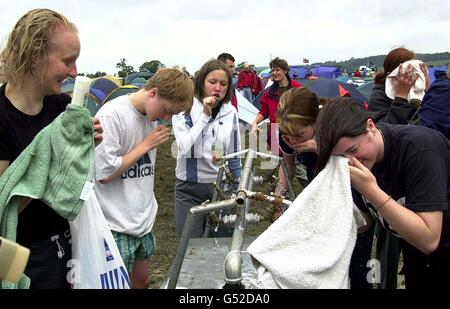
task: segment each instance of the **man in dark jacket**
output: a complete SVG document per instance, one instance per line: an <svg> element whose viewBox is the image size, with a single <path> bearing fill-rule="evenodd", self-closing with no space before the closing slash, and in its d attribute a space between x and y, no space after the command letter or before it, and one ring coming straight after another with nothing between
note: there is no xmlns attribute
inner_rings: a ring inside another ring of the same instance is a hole
<svg viewBox="0 0 450 309"><path fill-rule="evenodd" d="M426 93L422 102L422 106L418 114L420 125L438 130L445 135L448 140L450 140L450 81L445 73L439 75ZM449 69L449 76L450 74L450 67Z"/></svg>

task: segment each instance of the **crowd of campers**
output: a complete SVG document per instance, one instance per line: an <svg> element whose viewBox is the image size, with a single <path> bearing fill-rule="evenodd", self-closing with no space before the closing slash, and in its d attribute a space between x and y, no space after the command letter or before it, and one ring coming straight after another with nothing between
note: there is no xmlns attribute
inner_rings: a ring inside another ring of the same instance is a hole
<svg viewBox="0 0 450 309"><path fill-rule="evenodd" d="M164 183L173 187L174 195L164 197L173 200L175 212L173 224L179 237L191 208L213 199L220 158L245 149L245 134L264 137L267 144L266 152L283 158L288 169L276 169L275 195L286 198L288 180L298 179L304 190L300 195L290 197L294 202L273 224L302 209L295 203L305 194L321 186L319 175L335 168L343 173L330 193L336 201L349 200L355 210L348 212L349 231L342 255L326 257L340 260L336 265L320 265L329 250L312 251L310 259L294 259L295 263L274 263L273 269L254 257L270 272L276 287L343 287L355 289L382 288L397 289L399 270L405 275L405 288L448 288L450 284L450 213L448 209L450 194L450 72L447 66L429 68L408 48L396 48L387 52L382 67L361 66L353 74L337 67L289 65L281 55L270 60L267 67L256 68L244 59L242 68L236 69L236 57L226 52L204 60L202 66L192 75L182 67L159 69L155 72L138 72L121 79L108 75L93 79L83 108L73 106L71 96L76 89L77 59L80 53L80 42L77 26L61 14L48 9L33 9L19 19L0 53L0 214L0 236L15 241L31 250L23 275L18 282L1 281L2 288L72 288L67 266L76 250L71 241L72 224L87 200L93 199L101 208L112 242L99 242L107 261L122 258L122 287L149 288L149 258L157 248L153 227L157 218L158 202L155 198L155 163L172 155L155 152L158 147L175 136L177 153L175 170L165 171L176 176L176 183ZM306 223L315 234L340 226L336 216L325 217L327 205L315 198L316 218ZM242 157L228 160L229 177L233 177L235 193L242 175ZM196 216L191 237L204 237L208 216ZM370 280L368 263L375 258L377 262L376 282ZM233 227L205 236L210 237L233 237ZM308 270L308 262L324 270L298 274L296 264ZM290 246L304 240L302 234L281 242ZM337 246L332 240L320 239L320 246ZM101 278L108 278L108 287L115 286L106 273ZM356 214L362 218L363 223L355 225ZM320 237L311 237L313 243ZM316 243L305 246L317 247Z"/></svg>

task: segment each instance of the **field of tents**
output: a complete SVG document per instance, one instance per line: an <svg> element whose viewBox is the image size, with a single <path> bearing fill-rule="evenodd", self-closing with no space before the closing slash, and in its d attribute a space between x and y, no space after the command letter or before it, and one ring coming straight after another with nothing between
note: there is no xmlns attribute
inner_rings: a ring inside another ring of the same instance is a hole
<svg viewBox="0 0 450 309"><path fill-rule="evenodd" d="M339 67L333 66L320 66L320 65L308 67L299 65L292 65L289 72L290 77L299 81L302 85L307 87L314 91L318 96L331 98L342 96L350 96L362 104L368 102L372 89L374 85L373 78L374 73L364 78L348 77L346 73L343 73ZM112 76L104 76L93 79L89 96L87 100L87 107L93 116L100 109L102 105L119 96L129 93L135 92L144 86L147 81L153 74L149 72L137 72L129 75L123 79ZM261 79L264 90L250 102L240 93L237 90L238 107L240 120L245 124L251 124L258 113L260 105L260 99L265 90L266 92L272 83L270 79L270 68L260 68L258 74L259 78ZM435 80L435 75L447 70L447 66L428 67L431 82ZM74 79L68 78L63 83L63 92L70 95L73 91Z"/></svg>

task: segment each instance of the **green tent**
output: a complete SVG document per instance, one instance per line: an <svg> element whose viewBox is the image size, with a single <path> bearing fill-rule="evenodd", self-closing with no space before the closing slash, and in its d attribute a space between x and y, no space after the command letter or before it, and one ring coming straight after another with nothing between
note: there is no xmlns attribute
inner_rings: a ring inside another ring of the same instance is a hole
<svg viewBox="0 0 450 309"><path fill-rule="evenodd" d="M90 93L89 94L87 101L86 107L90 112L91 116L95 116L95 115L98 111L102 105L101 102L99 102L97 98Z"/></svg>
<svg viewBox="0 0 450 309"><path fill-rule="evenodd" d="M132 85L124 85L126 86L122 86L115 89L107 96L103 102L103 104L104 104L111 100L123 95L135 92L137 92L140 88L136 86Z"/></svg>

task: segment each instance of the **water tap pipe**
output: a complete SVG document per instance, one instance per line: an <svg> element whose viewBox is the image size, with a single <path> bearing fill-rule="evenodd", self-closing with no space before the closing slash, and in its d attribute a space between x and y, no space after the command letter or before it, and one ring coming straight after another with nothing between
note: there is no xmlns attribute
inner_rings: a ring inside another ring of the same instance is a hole
<svg viewBox="0 0 450 309"><path fill-rule="evenodd" d="M234 207L235 205L234 199L230 199L228 200L220 201L215 203L203 204L191 208L186 218L177 252L174 262L171 267L169 273L169 278L167 282L167 288L172 289L176 288L177 283L184 258L192 232L193 225L195 216L204 214L213 211L223 209L228 209Z"/></svg>
<svg viewBox="0 0 450 309"><path fill-rule="evenodd" d="M225 279L226 283L232 287L236 287L240 285L242 280L242 258L241 253L246 224L247 223L246 219L250 205L250 200L246 199L244 203L244 207L238 207L239 211L237 215L236 221L229 253L227 255L224 262L224 271ZM248 182L244 191L253 189L254 181L253 173L252 173L251 168L248 172ZM249 162L251 163L253 159L252 156L252 150L250 150L247 157L251 157L249 161L246 159L246 164Z"/></svg>

